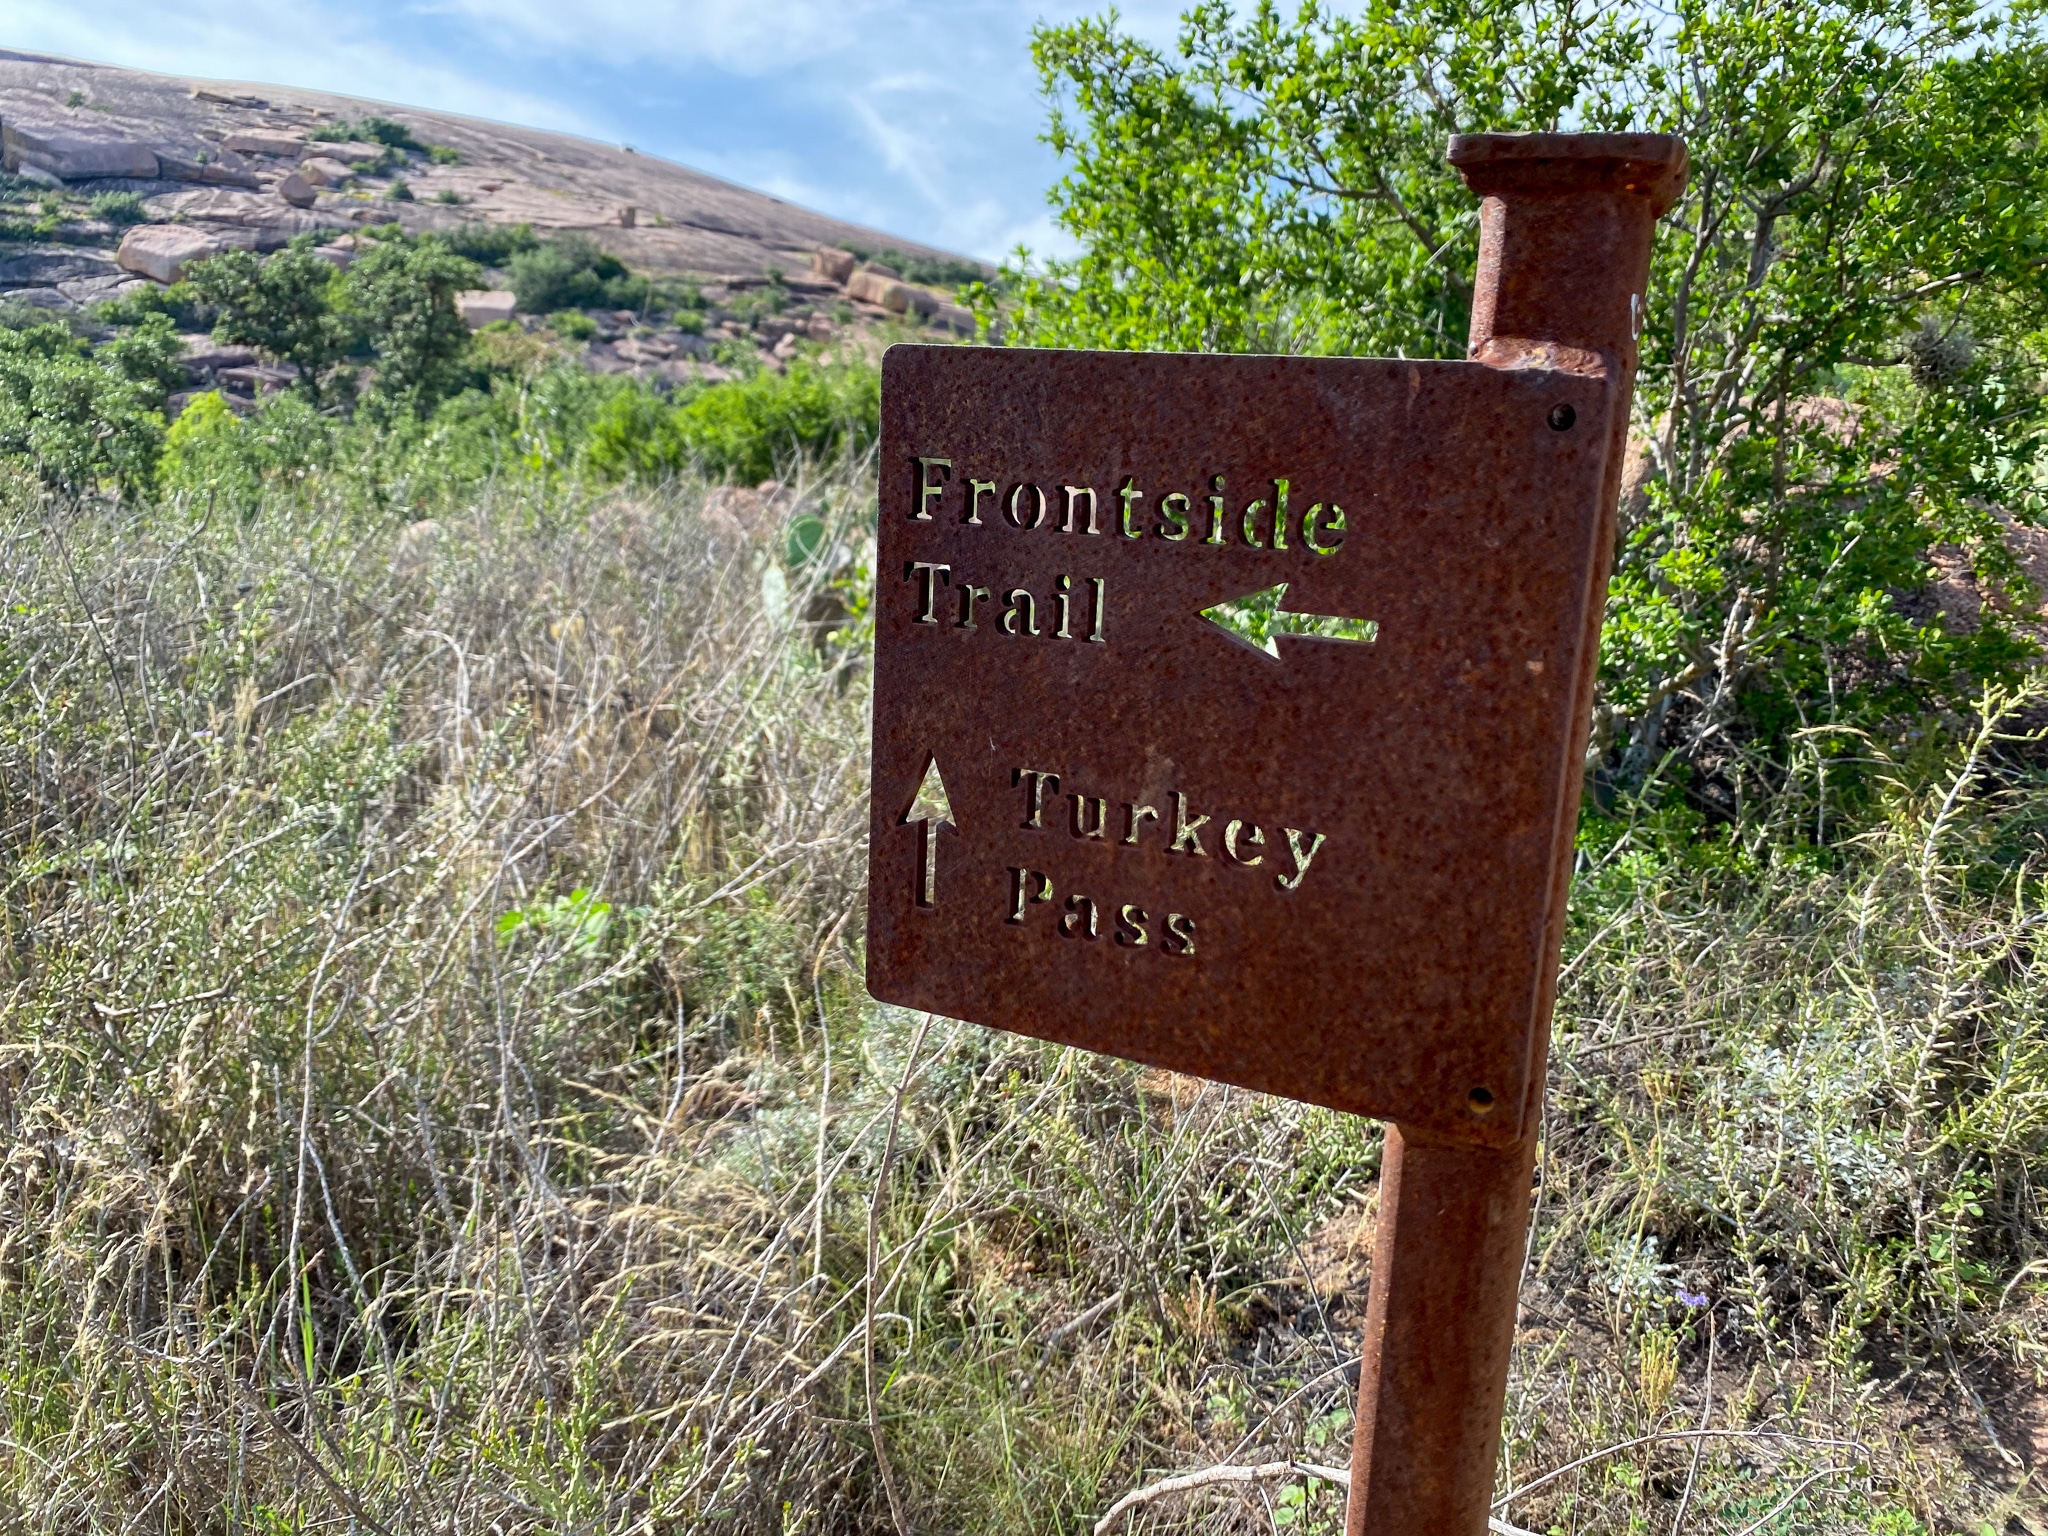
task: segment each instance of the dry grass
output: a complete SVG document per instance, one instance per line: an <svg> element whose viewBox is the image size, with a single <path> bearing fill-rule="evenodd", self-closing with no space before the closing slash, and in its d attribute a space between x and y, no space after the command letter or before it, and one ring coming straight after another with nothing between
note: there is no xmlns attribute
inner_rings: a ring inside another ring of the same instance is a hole
<svg viewBox="0 0 2048 1536"><path fill-rule="evenodd" d="M1221 1460L1344 1462L1379 1142L1370 1124L871 1005L857 983L866 741L860 624L829 640L804 625L822 569L783 565L777 519L691 484L628 500L506 488L424 527L317 484L239 524L186 508L57 510L17 495L0 538L0 824L9 872L0 919L0 1528L40 1532L814 1532L894 1530L876 1429L910 1527L923 1532L1078 1531L1146 1477ZM2026 1458L2043 1331L2031 1180L2048 1109L2035 959L2039 795L1987 757L1953 800L1901 783L1893 820L1841 857L1685 863L1642 839L1611 846L1583 875L1502 1483L1515 1524L1567 1532L1913 1532L2036 1517L1986 1435ZM1159 1500L1130 1530L1336 1530L1337 1490L1284 1480ZM849 594L864 591L870 482L855 468L822 474L795 498L835 528Z"/></svg>

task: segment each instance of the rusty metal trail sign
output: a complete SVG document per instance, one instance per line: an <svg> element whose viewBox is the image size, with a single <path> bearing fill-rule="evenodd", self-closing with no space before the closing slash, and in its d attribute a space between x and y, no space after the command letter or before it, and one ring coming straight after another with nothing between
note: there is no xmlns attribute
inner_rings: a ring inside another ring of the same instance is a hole
<svg viewBox="0 0 2048 1536"><path fill-rule="evenodd" d="M1652 225L1683 184L1683 145L1650 135L1485 135L1453 140L1451 157L1484 201L1470 359L1452 362L895 347L884 357L868 981L876 998L1390 1120L1354 1470L1351 1531L1465 1533L1485 1528L1595 660Z"/></svg>

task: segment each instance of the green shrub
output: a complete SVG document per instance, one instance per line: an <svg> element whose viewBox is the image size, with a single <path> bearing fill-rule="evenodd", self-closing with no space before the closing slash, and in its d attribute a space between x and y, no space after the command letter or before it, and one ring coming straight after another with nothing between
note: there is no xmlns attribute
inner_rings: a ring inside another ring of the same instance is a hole
<svg viewBox="0 0 2048 1536"><path fill-rule="evenodd" d="M245 519L254 515L266 495L288 490L311 473L332 464L337 423L321 414L302 396L288 393L271 396L250 419L237 415L217 390L196 396L168 430L158 471L162 492Z"/></svg>
<svg viewBox="0 0 2048 1536"><path fill-rule="evenodd" d="M678 472L687 463L688 451L678 427L676 410L646 388L635 386L614 394L598 412L590 428L587 450L588 462L595 471L609 478L657 482Z"/></svg>
<svg viewBox="0 0 2048 1536"><path fill-rule="evenodd" d="M75 497L108 480L132 494L152 479L163 438L163 419L156 409L162 390L133 379L114 361L93 357L86 342L61 325L43 324L16 329L0 328L0 459L11 460L51 490Z"/></svg>
<svg viewBox="0 0 2048 1536"><path fill-rule="evenodd" d="M226 344L252 346L273 360L290 363L299 370L299 386L317 398L322 392L327 373L350 352L354 340L349 326L334 313L333 298L339 279L335 268L312 252L310 237L300 237L287 249L265 259L248 250L231 250L190 265L186 277L198 299L217 310L214 338Z"/></svg>
<svg viewBox="0 0 2048 1536"><path fill-rule="evenodd" d="M865 363L819 364L796 362L783 373L766 372L705 390L677 409L679 431L691 454L709 473L746 481L765 479L803 453L825 457L865 451L879 432L879 372Z"/></svg>
<svg viewBox="0 0 2048 1536"><path fill-rule="evenodd" d="M251 433L217 390L195 396L167 431L160 467L160 483L167 494L187 497L239 516L252 514L261 493L261 479L250 441Z"/></svg>
<svg viewBox="0 0 2048 1536"><path fill-rule="evenodd" d="M475 287L481 275L475 264L430 238L416 242L386 242L361 255L340 284L349 317L372 342L379 364L372 397L424 416L466 381L465 355L469 346L469 329L455 307L455 294Z"/></svg>
<svg viewBox="0 0 2048 1536"><path fill-rule="evenodd" d="M408 183L402 178L394 178L384 195L390 201L415 201L414 195Z"/></svg>
<svg viewBox="0 0 2048 1536"><path fill-rule="evenodd" d="M215 311L203 302L189 280L165 286L149 284L129 293L94 306L90 314L103 324L123 327L136 325L153 315L164 315L181 331L210 330L216 318Z"/></svg>
<svg viewBox="0 0 2048 1536"><path fill-rule="evenodd" d="M645 279L634 277L618 259L605 252L586 236L569 233L512 256L509 263L510 281L521 311L540 315L573 308L639 309L649 301L649 286Z"/></svg>
<svg viewBox="0 0 2048 1536"><path fill-rule="evenodd" d="M429 153L428 147L415 138L410 129L397 121L378 115L369 115L354 123L344 119L312 129L307 134L308 140L319 142L375 142L394 150Z"/></svg>
<svg viewBox="0 0 2048 1536"><path fill-rule="evenodd" d="M430 162L439 165L453 165L461 162L462 157L459 151L450 146L438 144L427 145L427 152Z"/></svg>
<svg viewBox="0 0 2048 1536"><path fill-rule="evenodd" d="M98 194L92 198L89 207L94 218L122 227L146 222L149 217L139 194L132 191L112 191Z"/></svg>
<svg viewBox="0 0 2048 1536"><path fill-rule="evenodd" d="M147 314L140 322L96 348L96 361L149 391L151 408L161 408L166 395L186 381L182 363L183 343L169 315Z"/></svg>
<svg viewBox="0 0 2048 1536"><path fill-rule="evenodd" d="M753 376L703 388L679 405L668 406L644 389L624 390L608 401L590 426L588 460L593 471L611 478L657 480L694 467L708 475L749 483L767 479L800 455L828 457L864 450L879 430L879 375L867 364L814 364L800 361L781 374L765 370Z"/></svg>
<svg viewBox="0 0 2048 1536"><path fill-rule="evenodd" d="M458 502L480 485L512 476L529 477L544 487L566 478L584 465L594 423L616 395L638 388L630 378L596 375L573 363L560 363L533 371L492 376L486 387L468 389L441 404L416 442L405 447L402 472L391 473L411 486L414 499L427 505Z"/></svg>
<svg viewBox="0 0 2048 1536"><path fill-rule="evenodd" d="M588 341L597 334L597 324L589 315L580 310L569 309L558 311L547 316L546 325L565 340L578 341Z"/></svg>
<svg viewBox="0 0 2048 1536"><path fill-rule="evenodd" d="M390 148L423 153L425 147L406 125L379 115L371 115L362 119L356 129L363 139L383 144Z"/></svg>
<svg viewBox="0 0 2048 1536"><path fill-rule="evenodd" d="M489 267L503 266L514 254L537 249L539 245L530 224L498 225L478 222L465 224L440 236L444 244L459 255Z"/></svg>

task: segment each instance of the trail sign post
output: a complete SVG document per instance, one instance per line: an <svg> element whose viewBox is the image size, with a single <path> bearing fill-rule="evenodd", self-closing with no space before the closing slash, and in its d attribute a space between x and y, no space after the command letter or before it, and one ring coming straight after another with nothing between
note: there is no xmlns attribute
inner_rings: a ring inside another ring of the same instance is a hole
<svg viewBox="0 0 2048 1536"><path fill-rule="evenodd" d="M1452 139L1449 157L1483 201L1469 361L1444 362L896 347L884 359L867 985L877 998L1381 1118L1388 1125L1347 1529L1354 1536L1470 1536L1485 1529L1511 1342L1570 858L1652 229L1684 183L1684 145L1654 135L1480 135Z"/></svg>

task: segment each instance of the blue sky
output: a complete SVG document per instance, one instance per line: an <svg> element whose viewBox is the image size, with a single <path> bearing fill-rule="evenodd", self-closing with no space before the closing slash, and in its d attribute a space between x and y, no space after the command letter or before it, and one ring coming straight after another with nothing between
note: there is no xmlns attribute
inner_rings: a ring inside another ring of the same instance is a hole
<svg viewBox="0 0 2048 1536"><path fill-rule="evenodd" d="M0 45L176 74L319 88L577 133L653 153L909 238L992 259L1022 241L1041 251L1063 249L1043 197L1058 167L1038 138L1045 118L1027 48L1033 23L1099 12L1108 4L1036 0L338 0L182 0L166 7L125 0L0 0ZM1125 0L1125 25L1165 41L1175 32L1176 0Z"/></svg>

